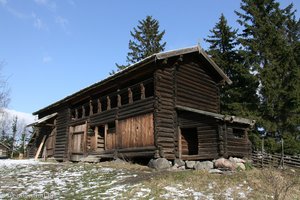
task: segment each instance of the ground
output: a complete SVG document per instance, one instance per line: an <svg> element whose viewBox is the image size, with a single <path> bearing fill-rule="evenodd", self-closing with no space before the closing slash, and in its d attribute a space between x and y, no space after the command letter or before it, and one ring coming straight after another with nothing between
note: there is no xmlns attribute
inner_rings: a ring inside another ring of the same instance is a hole
<svg viewBox="0 0 300 200"><path fill-rule="evenodd" d="M279 194L279 199L283 199L284 194L286 199L300 199L300 191L299 182L300 172L297 170L288 170L282 171L270 169L264 170L252 169L252 170L223 175L217 174L209 174L208 172L191 170L179 171L154 171L144 166L119 162L105 162L97 164L73 163L56 163L40 162L32 160L0 160L0 199L206 199L276 199Z"/></svg>

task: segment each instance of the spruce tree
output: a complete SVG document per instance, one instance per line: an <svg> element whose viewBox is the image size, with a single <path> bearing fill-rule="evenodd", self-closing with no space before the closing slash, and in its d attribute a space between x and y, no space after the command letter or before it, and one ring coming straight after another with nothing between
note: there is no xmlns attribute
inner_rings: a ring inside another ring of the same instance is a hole
<svg viewBox="0 0 300 200"><path fill-rule="evenodd" d="M130 65L135 63L147 57L152 55L152 54L164 51L166 43L162 41L163 37L165 33L165 30L161 31L159 29L159 21L155 19L150 16L146 16L146 19L140 20L137 22L139 23L130 33L132 37L132 38L129 42L129 51L127 54L127 64L125 65L120 65L116 64L118 70L122 70Z"/></svg>
<svg viewBox="0 0 300 200"><path fill-rule="evenodd" d="M221 112L224 114L252 117L256 115L258 100L256 93L258 82L256 78L252 75L244 60L242 51L238 49L239 45L237 41L237 30L233 30L228 24L226 19L223 14L222 14L214 28L210 31L212 35L208 36L206 40L210 45L208 52L214 60L222 69L233 82L231 85L226 85L220 88L221 104Z"/></svg>
<svg viewBox="0 0 300 200"><path fill-rule="evenodd" d="M241 7L242 12L236 12L239 18L238 21L243 28L243 32L241 35L240 41L246 51L246 55L247 61L251 66L256 75L259 79L260 85L258 90L260 97L260 111L261 119L259 123L269 132L278 133L282 135L289 132L294 132L300 123L299 116L300 110L300 87L299 56L296 51L299 44L299 20L296 20L292 4L281 10L280 4L274 0L242 0Z"/></svg>

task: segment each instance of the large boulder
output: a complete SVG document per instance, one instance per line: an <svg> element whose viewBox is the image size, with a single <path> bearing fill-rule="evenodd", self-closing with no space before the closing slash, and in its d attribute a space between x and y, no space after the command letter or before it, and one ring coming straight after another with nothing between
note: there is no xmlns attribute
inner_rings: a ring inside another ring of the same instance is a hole
<svg viewBox="0 0 300 200"><path fill-rule="evenodd" d="M164 158L159 158L157 159L151 159L148 164L148 167L153 168L157 170L162 170L169 169L171 166L168 160Z"/></svg>
<svg viewBox="0 0 300 200"><path fill-rule="evenodd" d="M188 161L184 162L186 163L186 168L189 169L194 169L194 167L196 163L195 161Z"/></svg>
<svg viewBox="0 0 300 200"><path fill-rule="evenodd" d="M231 161L224 158L220 158L216 160L214 164L216 168L223 168L231 170L235 170L237 166L236 167L236 163L232 162Z"/></svg>
<svg viewBox="0 0 300 200"><path fill-rule="evenodd" d="M207 170L207 171L214 168L214 166L213 162L209 161L205 161L203 162L198 162L194 165L194 169L197 170Z"/></svg>

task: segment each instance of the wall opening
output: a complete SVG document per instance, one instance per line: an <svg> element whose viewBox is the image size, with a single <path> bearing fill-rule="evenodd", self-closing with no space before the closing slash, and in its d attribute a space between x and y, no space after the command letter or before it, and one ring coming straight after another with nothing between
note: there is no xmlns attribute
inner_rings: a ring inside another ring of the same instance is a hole
<svg viewBox="0 0 300 200"><path fill-rule="evenodd" d="M182 155L198 155L198 141L197 132L197 128L181 128L181 143Z"/></svg>

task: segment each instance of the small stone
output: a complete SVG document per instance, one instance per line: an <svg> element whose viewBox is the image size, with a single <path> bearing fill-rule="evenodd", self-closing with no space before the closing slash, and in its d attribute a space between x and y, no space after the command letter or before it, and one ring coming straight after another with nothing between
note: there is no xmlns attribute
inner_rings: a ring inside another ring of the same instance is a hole
<svg viewBox="0 0 300 200"><path fill-rule="evenodd" d="M185 166L181 166L177 168L180 170L185 170L186 169Z"/></svg>
<svg viewBox="0 0 300 200"><path fill-rule="evenodd" d="M194 169L197 170L208 170L213 169L214 166L212 165L214 165L213 162L209 161L206 161L202 162L198 162L194 165Z"/></svg>
<svg viewBox="0 0 300 200"><path fill-rule="evenodd" d="M237 167L237 169L239 169L243 171L247 170L246 169L245 165L242 163L236 163Z"/></svg>
<svg viewBox="0 0 300 200"><path fill-rule="evenodd" d="M186 164L186 168L189 169L193 169L196 163L195 161L187 161L185 162Z"/></svg>
<svg viewBox="0 0 300 200"><path fill-rule="evenodd" d="M209 173L214 174L222 174L223 172L221 170L217 169L211 169L210 168Z"/></svg>
<svg viewBox="0 0 300 200"><path fill-rule="evenodd" d="M179 159L175 159L174 161L174 165L176 164L179 166L177 167L185 166L185 162L183 160Z"/></svg>

